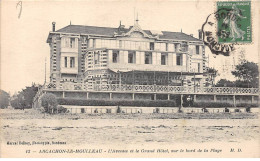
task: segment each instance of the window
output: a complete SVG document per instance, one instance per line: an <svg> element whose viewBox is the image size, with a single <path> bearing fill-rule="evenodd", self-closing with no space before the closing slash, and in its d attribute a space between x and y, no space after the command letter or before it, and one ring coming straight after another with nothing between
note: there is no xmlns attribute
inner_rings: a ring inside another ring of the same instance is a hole
<svg viewBox="0 0 260 161"><path fill-rule="evenodd" d="M97 47L96 46L96 39L93 39L93 48Z"/></svg>
<svg viewBox="0 0 260 161"><path fill-rule="evenodd" d="M182 55L181 54L177 54L176 59L176 64L178 65L182 65Z"/></svg>
<svg viewBox="0 0 260 161"><path fill-rule="evenodd" d="M122 40L119 40L119 48L122 48Z"/></svg>
<svg viewBox="0 0 260 161"><path fill-rule="evenodd" d="M166 64L167 60L167 54L165 53L163 54L161 54L161 65L168 65Z"/></svg>
<svg viewBox="0 0 260 161"><path fill-rule="evenodd" d="M200 63L198 63L198 71L200 74Z"/></svg>
<svg viewBox="0 0 260 161"><path fill-rule="evenodd" d="M70 57L70 68L74 68L75 66L75 57Z"/></svg>
<svg viewBox="0 0 260 161"><path fill-rule="evenodd" d="M113 51L113 63L118 63L119 57L119 51Z"/></svg>
<svg viewBox="0 0 260 161"><path fill-rule="evenodd" d="M94 55L94 64L98 64L99 62L99 58L100 56L99 52L95 52Z"/></svg>
<svg viewBox="0 0 260 161"><path fill-rule="evenodd" d="M152 53L150 52L146 52L145 55L145 64L152 64Z"/></svg>
<svg viewBox="0 0 260 161"><path fill-rule="evenodd" d="M66 69L67 67L67 57L64 57L64 62L65 64L64 65Z"/></svg>
<svg viewBox="0 0 260 161"><path fill-rule="evenodd" d="M136 56L135 52L130 52L129 50L128 57L128 63L135 63L135 54Z"/></svg>
<svg viewBox="0 0 260 161"><path fill-rule="evenodd" d="M200 54L200 50L198 44L196 47L196 54Z"/></svg>
<svg viewBox="0 0 260 161"><path fill-rule="evenodd" d="M150 42L150 50L154 50L154 43L152 42Z"/></svg>
<svg viewBox="0 0 260 161"><path fill-rule="evenodd" d="M75 48L75 38L70 38L70 48Z"/></svg>

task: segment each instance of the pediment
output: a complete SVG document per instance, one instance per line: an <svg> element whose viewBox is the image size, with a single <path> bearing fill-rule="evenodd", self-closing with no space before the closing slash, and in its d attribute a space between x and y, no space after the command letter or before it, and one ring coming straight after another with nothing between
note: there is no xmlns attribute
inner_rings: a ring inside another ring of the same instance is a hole
<svg viewBox="0 0 260 161"><path fill-rule="evenodd" d="M143 38L141 37L146 38L153 38L153 37L144 32L138 24L136 24L129 30L131 31L129 31L123 35L126 36L137 38Z"/></svg>

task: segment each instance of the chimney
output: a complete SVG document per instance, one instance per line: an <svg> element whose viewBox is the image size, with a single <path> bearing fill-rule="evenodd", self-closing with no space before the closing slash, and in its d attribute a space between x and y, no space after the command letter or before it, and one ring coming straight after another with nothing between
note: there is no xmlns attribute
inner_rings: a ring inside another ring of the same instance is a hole
<svg viewBox="0 0 260 161"><path fill-rule="evenodd" d="M199 39L202 40L202 32L200 28L198 31Z"/></svg>
<svg viewBox="0 0 260 161"><path fill-rule="evenodd" d="M119 32L123 31L123 30L125 27L125 25L122 25L120 20L120 26L119 24L118 30Z"/></svg>
<svg viewBox="0 0 260 161"><path fill-rule="evenodd" d="M52 22L52 31L55 32L55 26L56 22Z"/></svg>

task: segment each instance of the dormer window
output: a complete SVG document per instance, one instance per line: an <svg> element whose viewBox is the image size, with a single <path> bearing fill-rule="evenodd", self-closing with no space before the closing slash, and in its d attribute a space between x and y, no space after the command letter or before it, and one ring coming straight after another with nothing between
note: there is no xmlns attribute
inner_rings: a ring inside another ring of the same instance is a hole
<svg viewBox="0 0 260 161"><path fill-rule="evenodd" d="M78 43L77 38L63 37L62 37L61 41L62 45L61 46L65 48L77 48L77 41Z"/></svg>
<svg viewBox="0 0 260 161"><path fill-rule="evenodd" d="M150 52L146 52L145 55L145 64L152 64L152 53Z"/></svg>
<svg viewBox="0 0 260 161"><path fill-rule="evenodd" d="M150 42L150 50L154 50L154 42Z"/></svg>
<svg viewBox="0 0 260 161"><path fill-rule="evenodd" d="M74 68L75 66L75 57L70 57L70 68Z"/></svg>
<svg viewBox="0 0 260 161"><path fill-rule="evenodd" d="M167 65L167 53L162 53L161 56L161 65Z"/></svg>
<svg viewBox="0 0 260 161"><path fill-rule="evenodd" d="M113 51L113 63L118 63L119 57L119 51Z"/></svg>
<svg viewBox="0 0 260 161"><path fill-rule="evenodd" d="M70 38L70 48L75 48L75 38Z"/></svg>
<svg viewBox="0 0 260 161"><path fill-rule="evenodd" d="M129 51L128 56L128 63L135 63L135 57L136 53L132 51Z"/></svg>
<svg viewBox="0 0 260 161"><path fill-rule="evenodd" d="M198 45L196 45L196 54L199 55L200 53L200 46Z"/></svg>

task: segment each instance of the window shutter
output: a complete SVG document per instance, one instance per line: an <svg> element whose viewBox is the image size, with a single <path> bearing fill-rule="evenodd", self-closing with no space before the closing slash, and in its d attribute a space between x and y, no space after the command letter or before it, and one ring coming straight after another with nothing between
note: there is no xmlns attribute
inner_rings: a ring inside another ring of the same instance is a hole
<svg viewBox="0 0 260 161"><path fill-rule="evenodd" d="M186 55L187 54L182 54L183 64L182 62L183 66L186 66L186 60L187 62Z"/></svg>
<svg viewBox="0 0 260 161"><path fill-rule="evenodd" d="M175 58L177 58L175 53L173 53L172 58L173 62L173 66L176 66L176 63L177 59Z"/></svg>
<svg viewBox="0 0 260 161"><path fill-rule="evenodd" d="M157 65L161 65L161 53L157 53Z"/></svg>
<svg viewBox="0 0 260 161"><path fill-rule="evenodd" d="M157 60L156 57L157 59L156 54L158 53L154 52L152 54L152 64L155 65L157 64L156 61Z"/></svg>

